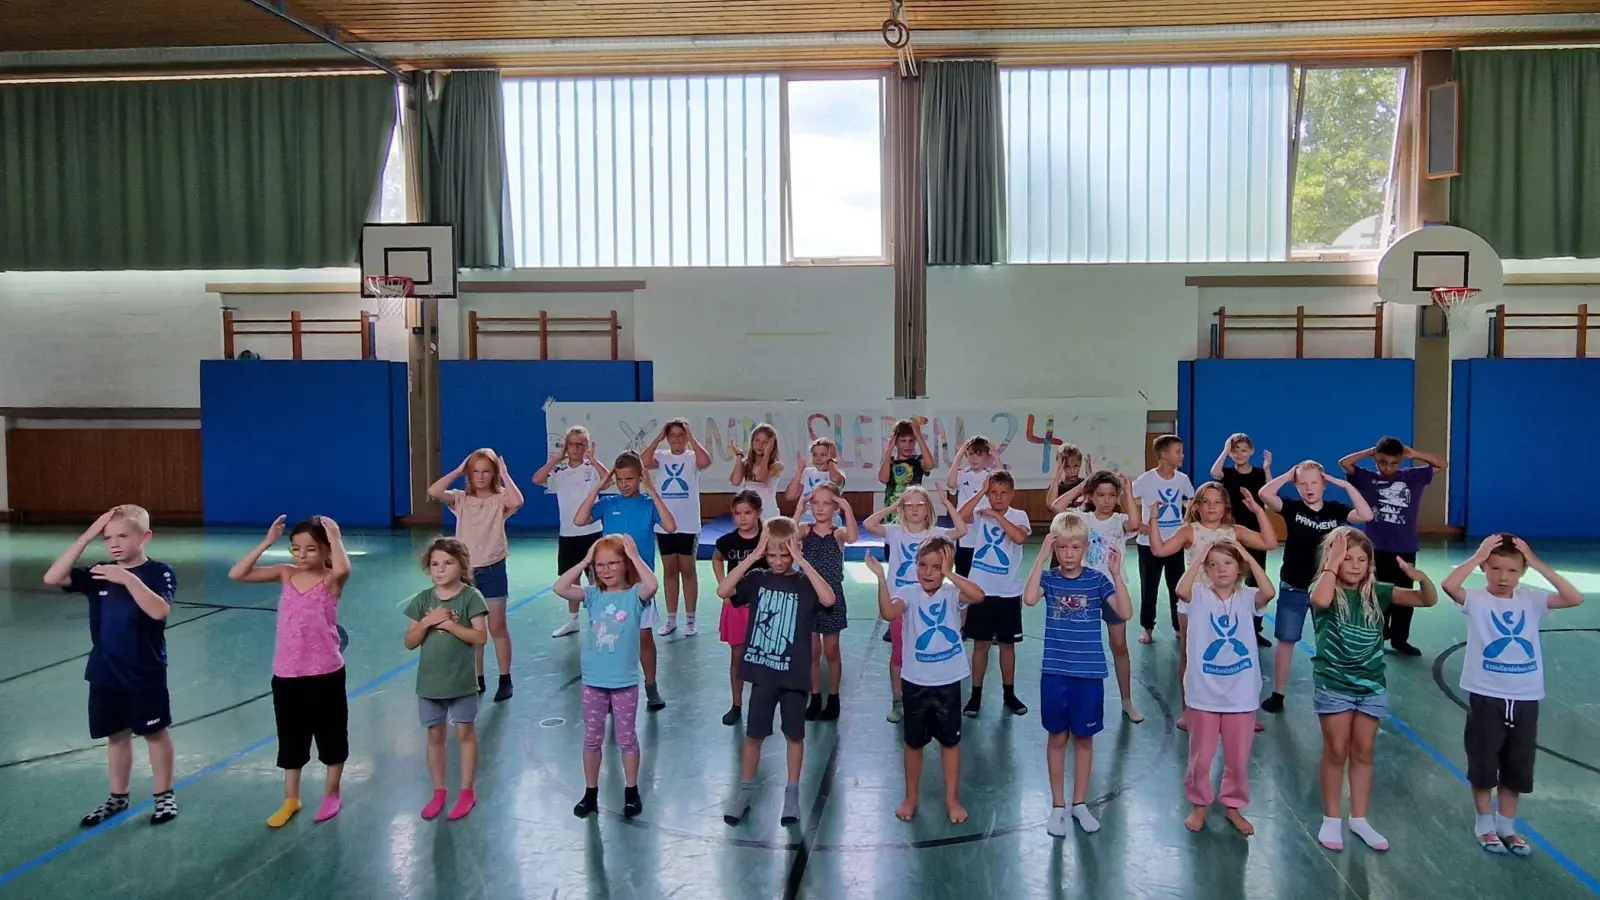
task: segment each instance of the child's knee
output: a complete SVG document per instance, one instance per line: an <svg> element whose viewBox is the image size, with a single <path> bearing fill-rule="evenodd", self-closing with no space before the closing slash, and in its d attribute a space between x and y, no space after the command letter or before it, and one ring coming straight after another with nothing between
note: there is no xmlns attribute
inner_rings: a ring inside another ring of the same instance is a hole
<svg viewBox="0 0 1600 900"><path fill-rule="evenodd" d="M491 618L489 625L490 634L493 640L497 642L503 641L509 638L509 634L507 621L503 616L497 619Z"/></svg>
<svg viewBox="0 0 1600 900"><path fill-rule="evenodd" d="M431 745L442 746L446 743L446 729L444 725L437 725L428 728L428 740Z"/></svg>
<svg viewBox="0 0 1600 900"><path fill-rule="evenodd" d="M474 723L456 723L456 736L459 744L473 744L477 741Z"/></svg>
<svg viewBox="0 0 1600 900"><path fill-rule="evenodd" d="M616 734L617 742L620 752L625 756L639 756L640 750L636 730L631 729L623 730L619 729ZM598 745L593 752L598 752Z"/></svg>
<svg viewBox="0 0 1600 900"><path fill-rule="evenodd" d="M1048 735L1048 746L1053 749L1061 749L1065 748L1068 742L1069 736L1068 732L1062 732L1058 733L1052 733Z"/></svg>

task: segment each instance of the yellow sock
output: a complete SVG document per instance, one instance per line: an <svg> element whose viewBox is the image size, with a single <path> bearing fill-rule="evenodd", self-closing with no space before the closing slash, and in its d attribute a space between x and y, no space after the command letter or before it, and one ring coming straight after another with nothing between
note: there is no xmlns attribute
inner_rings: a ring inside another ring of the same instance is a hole
<svg viewBox="0 0 1600 900"><path fill-rule="evenodd" d="M268 825L273 828L283 827L301 808L301 801L297 799L286 799L281 806L267 821Z"/></svg>

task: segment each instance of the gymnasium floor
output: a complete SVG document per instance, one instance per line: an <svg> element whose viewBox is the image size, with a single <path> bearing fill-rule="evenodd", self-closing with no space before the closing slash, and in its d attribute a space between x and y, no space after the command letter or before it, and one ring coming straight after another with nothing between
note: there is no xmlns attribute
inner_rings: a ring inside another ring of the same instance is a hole
<svg viewBox="0 0 1600 900"><path fill-rule="evenodd" d="M661 641L661 683L668 709L641 717L645 814L631 824L620 819L621 771L608 745L599 819L580 822L569 811L581 791L578 638L549 639L566 608L550 594L555 540L514 537L511 559L517 697L484 710L478 809L458 823L419 819L429 788L412 690L415 655L403 650L401 601L428 582L413 561L424 534L350 535L356 570L344 597L352 744L342 815L321 826L310 821L322 775L316 763L306 771L307 810L280 832L263 824L281 798L268 687L277 589L229 584L225 571L259 534L193 530L158 533L151 555L175 565L181 585L168 633L181 818L160 830L147 825L150 780L141 745L134 770L135 816L83 833L76 820L105 797L104 754L87 739L81 657L89 648L83 603L40 586L39 575L72 535L68 529L0 529L0 896L24 898L664 898L813 898L1230 897L1576 898L1600 894L1600 691L1600 603L1554 615L1546 624L1549 696L1542 715L1538 792L1525 802L1532 858L1491 858L1472 841L1469 799L1460 777L1462 711L1450 698L1459 670L1463 621L1448 607L1419 613L1415 637L1422 659L1389 658L1394 719L1380 732L1373 820L1395 847L1379 856L1353 839L1341 855L1317 846L1319 733L1309 703L1309 663L1297 659L1289 709L1258 736L1252 761L1254 839L1238 837L1215 811L1201 835L1182 828L1184 738L1173 729L1176 649L1169 633L1132 653L1144 725L1111 724L1098 741L1092 792L1104 829L1055 841L1043 831L1049 801L1039 717L1004 718L995 695L965 731L963 794L972 819L958 828L943 822L937 762L929 759L918 820L902 825L891 814L904 784L896 728L885 721L887 650L876 629L867 571L852 563L842 720L809 728L800 827L779 827L783 742L767 742L757 804L742 828L724 826L719 808L734 778L741 733L718 723L727 705L727 650L715 637L716 600L702 603L702 635ZM1600 593L1596 546L1541 549L1583 589ZM1018 688L1031 705L1037 692L1039 643L1021 646ZM1465 551L1461 547L1425 551L1423 566L1438 579ZM709 566L701 564L701 597L712 597ZM1114 681L1107 679L1109 719L1117 713ZM1042 625L1037 608L1026 619L1031 638Z"/></svg>

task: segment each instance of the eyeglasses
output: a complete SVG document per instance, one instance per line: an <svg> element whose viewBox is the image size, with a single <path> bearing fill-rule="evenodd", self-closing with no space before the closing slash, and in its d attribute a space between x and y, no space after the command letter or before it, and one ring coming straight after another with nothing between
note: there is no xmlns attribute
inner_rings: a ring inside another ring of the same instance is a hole
<svg viewBox="0 0 1600 900"><path fill-rule="evenodd" d="M611 568L620 567L623 565L623 561L598 561L594 563L595 568Z"/></svg>

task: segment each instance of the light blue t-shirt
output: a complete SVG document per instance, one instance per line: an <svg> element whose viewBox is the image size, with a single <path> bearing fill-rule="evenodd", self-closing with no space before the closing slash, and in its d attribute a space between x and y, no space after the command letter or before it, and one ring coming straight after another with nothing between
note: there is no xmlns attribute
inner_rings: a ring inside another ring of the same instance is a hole
<svg viewBox="0 0 1600 900"><path fill-rule="evenodd" d="M1103 608L1116 593L1112 581L1101 572L1085 567L1077 577L1067 578L1056 570L1045 570L1040 579L1046 613L1042 673L1103 680L1108 674L1101 634Z"/></svg>
<svg viewBox="0 0 1600 900"><path fill-rule="evenodd" d="M628 688L639 684L640 613L644 605L640 599L637 585L621 591L606 592L591 584L585 590L584 604L588 614L588 626L584 633L580 664L582 681L585 686L606 689Z"/></svg>
<svg viewBox="0 0 1600 900"><path fill-rule="evenodd" d="M592 518L602 523L604 535L625 534L632 536L642 560L647 567L653 568L656 552L655 526L662 522L654 501L641 492L628 498L618 493L604 493L597 498L591 509Z"/></svg>

